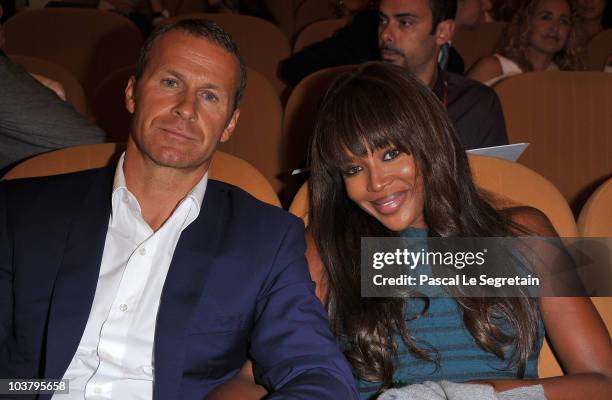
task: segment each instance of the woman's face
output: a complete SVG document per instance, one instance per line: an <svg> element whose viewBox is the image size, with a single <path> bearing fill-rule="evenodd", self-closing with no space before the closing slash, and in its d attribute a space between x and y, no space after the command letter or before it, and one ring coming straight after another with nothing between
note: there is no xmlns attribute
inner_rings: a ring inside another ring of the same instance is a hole
<svg viewBox="0 0 612 400"><path fill-rule="evenodd" d="M549 54L553 56L564 48L566 44L571 24L571 12L567 0L539 0L530 19L529 46L536 51Z"/></svg>
<svg viewBox="0 0 612 400"><path fill-rule="evenodd" d="M349 198L366 212L375 218L390 230L399 232L409 227L420 228L426 228L423 212L424 204L422 179L416 168L414 158L410 155L393 148L386 148L368 152L366 156L360 157L353 156L350 163L343 168L344 181Z"/></svg>
<svg viewBox="0 0 612 400"><path fill-rule="evenodd" d="M580 16L586 20L601 20L606 4L606 0L578 0L577 3Z"/></svg>

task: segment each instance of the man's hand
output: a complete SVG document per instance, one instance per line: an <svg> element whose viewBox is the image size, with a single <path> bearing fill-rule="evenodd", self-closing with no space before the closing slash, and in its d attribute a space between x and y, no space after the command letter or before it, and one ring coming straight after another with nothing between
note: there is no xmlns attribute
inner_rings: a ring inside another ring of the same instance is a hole
<svg viewBox="0 0 612 400"><path fill-rule="evenodd" d="M40 83L55 92L58 97L66 102L66 97L65 90L61 83L46 77L37 74L31 73L32 76Z"/></svg>

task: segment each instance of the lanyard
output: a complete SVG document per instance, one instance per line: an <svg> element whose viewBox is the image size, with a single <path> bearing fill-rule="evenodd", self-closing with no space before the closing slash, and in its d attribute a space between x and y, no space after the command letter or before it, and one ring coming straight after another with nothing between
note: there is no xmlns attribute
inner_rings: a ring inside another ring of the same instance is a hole
<svg viewBox="0 0 612 400"><path fill-rule="evenodd" d="M443 84L443 94L442 103L445 110L449 109L448 108L448 77L446 73L444 73Z"/></svg>

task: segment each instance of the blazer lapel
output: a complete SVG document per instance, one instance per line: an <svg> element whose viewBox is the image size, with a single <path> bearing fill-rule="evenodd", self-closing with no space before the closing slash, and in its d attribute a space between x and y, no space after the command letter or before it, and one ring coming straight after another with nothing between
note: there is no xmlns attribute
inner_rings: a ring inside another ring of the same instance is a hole
<svg viewBox="0 0 612 400"><path fill-rule="evenodd" d="M184 338L195 308L200 298L221 237L229 215L226 191L213 181L209 181L198 218L182 233L174 254L163 289L157 318L154 347L155 382L154 387L155 398L167 400L179 398L179 393L185 355Z"/></svg>
<svg viewBox="0 0 612 400"><path fill-rule="evenodd" d="M52 295L47 328L44 377L57 379L62 377L76 351L87 322L96 288L111 208L111 200L112 181L115 169L110 167L99 171L99 174L92 179L89 192L83 197L83 201L70 229L63 259L58 271Z"/></svg>

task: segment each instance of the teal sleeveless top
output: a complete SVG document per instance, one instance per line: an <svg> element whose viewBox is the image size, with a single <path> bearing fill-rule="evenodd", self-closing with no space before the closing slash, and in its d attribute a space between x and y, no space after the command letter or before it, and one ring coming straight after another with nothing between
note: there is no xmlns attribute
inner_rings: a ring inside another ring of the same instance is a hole
<svg viewBox="0 0 612 400"><path fill-rule="evenodd" d="M505 361L479 347L476 341L464 325L461 307L452 297L429 297L429 306L427 312L421 315L427 301L419 298L408 299L405 306L406 322L410 335L415 338L418 347L429 351L433 358L438 357L439 363L424 360L410 353L400 337L396 337L398 356L395 363L394 386L399 387L428 380L434 381L445 380L459 382L480 379L503 379L516 378L516 368L508 369L507 364L512 352L512 348L505 350ZM526 366L524 378L537 378L539 352L544 339L544 325L540 315L538 350L530 355ZM381 385L356 378L361 400L375 399ZM402 233L401 237L427 237L427 230L410 228ZM511 328L500 319L500 329L511 333Z"/></svg>

